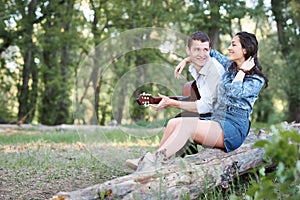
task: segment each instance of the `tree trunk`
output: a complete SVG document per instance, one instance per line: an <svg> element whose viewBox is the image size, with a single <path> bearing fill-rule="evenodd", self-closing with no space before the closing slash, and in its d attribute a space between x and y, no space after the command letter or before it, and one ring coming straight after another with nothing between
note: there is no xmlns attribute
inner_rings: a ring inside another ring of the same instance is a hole
<svg viewBox="0 0 300 200"><path fill-rule="evenodd" d="M101 14L101 8L105 2L106 1L102 2L100 0L99 7L96 6L96 2L92 1L90 1L92 8L94 12L94 18L92 24L92 32L94 36L95 55L93 59L93 68L91 76L91 80L95 93L95 97L94 102L92 102L94 105L94 110L92 119L89 124L99 124L99 121L105 121L105 119L100 119L100 100L101 102L100 95L103 78L98 76L102 76L103 68L103 66L100 66L99 59L102 55L100 55L100 50L98 45L100 44L101 39L100 39L104 29L106 28L106 24L102 29L99 29L99 21Z"/></svg>
<svg viewBox="0 0 300 200"><path fill-rule="evenodd" d="M211 40L211 45L212 49L219 49L219 25L215 23L210 23L208 34ZM210 0L209 2L211 6L211 17L214 21L215 22L219 22L221 18L219 11L219 4L218 2L214 0Z"/></svg>
<svg viewBox="0 0 300 200"><path fill-rule="evenodd" d="M36 103L37 93L37 82L38 80L36 76L36 69L34 61L33 63L34 55L34 46L32 38L33 32L33 26L35 18L35 14L37 1L33 0L29 3L28 10L28 15L26 12L22 12L23 18L24 31L23 38L23 43L21 46L21 50L23 53L24 63L22 73L22 83L18 90L18 100L19 104L18 115L18 120L23 119L23 122L30 122L33 118ZM32 90L30 91L29 81L32 74Z"/></svg>
<svg viewBox="0 0 300 200"><path fill-rule="evenodd" d="M69 73L70 65L70 55L71 47L70 49L71 44L68 40L63 42L61 53L61 61L60 68L61 84L61 88L63 88L60 93L61 98L59 99L58 104L57 106L59 111L56 119L55 120L55 124L71 123L70 115L69 110L70 105L70 101L68 100L70 97L68 88L70 84L70 71ZM72 23L71 24L69 20L62 20L62 26L64 30L64 34L71 35ZM74 7L74 2L70 1L71 2L66 2L62 5L65 9L65 15L67 16L72 15L73 5Z"/></svg>
<svg viewBox="0 0 300 200"><path fill-rule="evenodd" d="M61 192L52 199L62 198L67 199L100 199L105 197L105 199L179 199L187 194L193 199L197 199L200 194L214 187L219 186L226 189L229 187L231 181L238 176L246 173L264 163L263 157L265 153L263 149L253 147L254 142L260 139L264 139L269 135L263 134L256 135L251 132L242 146L233 152L227 153L219 149L205 148L197 154L188 156L181 158L170 159L167 163L163 164L159 170L150 172L137 172L102 183L91 187L76 191L70 192Z"/></svg>
<svg viewBox="0 0 300 200"><path fill-rule="evenodd" d="M45 37L44 41L43 54L44 68L42 71L42 77L44 88L43 92L41 94L41 102L39 110L39 120L42 124L51 125L55 125L55 121L57 114L56 100L57 96L57 91L58 89L57 84L54 84L54 77L58 77L59 75L57 67L58 65L57 60L57 52L52 49L60 50L57 44L51 45L56 39L52 32L55 26L48 18L44 25L45 32L44 37Z"/></svg>

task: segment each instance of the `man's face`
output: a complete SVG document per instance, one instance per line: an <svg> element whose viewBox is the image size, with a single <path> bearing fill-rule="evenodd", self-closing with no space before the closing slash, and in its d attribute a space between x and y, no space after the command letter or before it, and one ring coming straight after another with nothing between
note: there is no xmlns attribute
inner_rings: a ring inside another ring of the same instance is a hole
<svg viewBox="0 0 300 200"><path fill-rule="evenodd" d="M190 48L188 47L186 47L187 54L189 55L193 64L196 68L203 67L207 60L209 56L210 50L209 42L202 42L199 40L193 40Z"/></svg>

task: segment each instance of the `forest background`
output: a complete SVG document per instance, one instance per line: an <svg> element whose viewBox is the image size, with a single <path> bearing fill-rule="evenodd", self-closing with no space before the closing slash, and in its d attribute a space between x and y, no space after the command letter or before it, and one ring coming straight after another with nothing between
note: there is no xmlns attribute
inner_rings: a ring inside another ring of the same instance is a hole
<svg viewBox="0 0 300 200"><path fill-rule="evenodd" d="M300 0L249 0L245 1L235 0L130 0L126 1L116 0L61 0L57 1L41 0L0 0L0 71L0 123L35 123L48 125L71 124L95 124L106 125L115 119L120 125L145 122L158 122L174 116L174 111L168 110L162 113L153 112L148 109L143 109L135 102L135 98L143 91L156 95L158 92L169 95L179 95L183 84L176 85L176 90L170 87L173 83L154 81L163 79L167 81L173 78L173 69L185 55L185 45L178 40L198 30L208 33L212 41L212 47L226 54L230 39L236 33L243 30L256 34L259 41L259 60L270 81L268 88L262 91L254 109L251 120L256 122L273 123L284 121L300 121L300 104L298 76L300 72ZM151 48L139 46L135 43L146 41L154 42L154 38L161 43ZM161 47L180 43L179 52L167 51ZM185 80L191 80L186 69ZM122 42L128 42L125 49Z"/></svg>

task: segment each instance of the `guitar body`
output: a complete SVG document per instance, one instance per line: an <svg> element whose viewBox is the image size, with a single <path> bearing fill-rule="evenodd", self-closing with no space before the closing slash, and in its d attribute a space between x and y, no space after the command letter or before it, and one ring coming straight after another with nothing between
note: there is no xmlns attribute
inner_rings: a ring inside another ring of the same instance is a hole
<svg viewBox="0 0 300 200"><path fill-rule="evenodd" d="M182 95L185 96L189 96L188 102L189 101L195 101L201 98L196 84L196 83L195 79L194 81L187 82L183 87L182 91ZM175 116L175 118L180 117L199 117L199 113L195 112L183 111L179 113Z"/></svg>
<svg viewBox="0 0 300 200"><path fill-rule="evenodd" d="M195 101L200 99L201 98L196 84L196 81L192 81L188 82L183 86L182 93L183 96L190 96L189 101Z"/></svg>

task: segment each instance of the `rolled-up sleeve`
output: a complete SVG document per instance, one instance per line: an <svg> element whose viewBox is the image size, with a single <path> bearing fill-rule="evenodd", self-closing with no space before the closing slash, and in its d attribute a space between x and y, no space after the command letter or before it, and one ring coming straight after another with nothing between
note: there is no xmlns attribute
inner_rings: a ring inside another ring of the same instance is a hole
<svg viewBox="0 0 300 200"><path fill-rule="evenodd" d="M210 52L210 56L214 58L223 66L225 70L229 70L228 69L232 62L228 59L228 57L222 54L218 51L214 49L213 48Z"/></svg>
<svg viewBox="0 0 300 200"><path fill-rule="evenodd" d="M212 112L212 105L211 101L212 103L211 99L207 99L206 97L201 97L201 99L199 100L197 100L197 110L199 114L203 114L207 113Z"/></svg>

